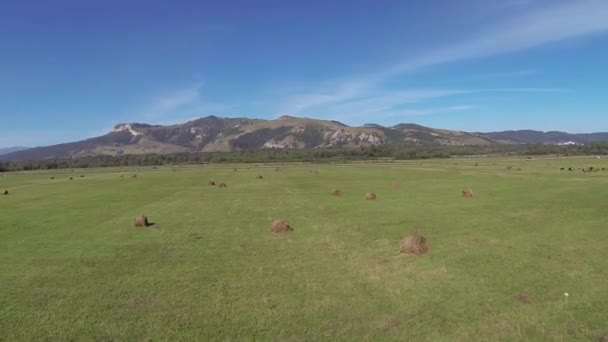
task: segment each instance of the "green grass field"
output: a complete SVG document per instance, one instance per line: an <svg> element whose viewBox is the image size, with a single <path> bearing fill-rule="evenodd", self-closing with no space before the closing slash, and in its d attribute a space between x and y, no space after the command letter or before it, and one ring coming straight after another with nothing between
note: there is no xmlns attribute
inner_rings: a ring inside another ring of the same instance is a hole
<svg viewBox="0 0 608 342"><path fill-rule="evenodd" d="M587 158L560 160L479 159L476 167L473 160L448 160L306 166L302 165L262 166L250 165L127 169L105 169L1 174L0 189L10 194L0 196L0 340L97 340L144 341L211 340L234 341L248 340L331 341L342 340L449 341L496 340L595 341L608 330L608 171L592 173L560 171L560 167L608 167L608 160ZM399 239L417 230L430 240L430 253L419 257L399 254ZM283 236L269 233L269 226L275 218L287 218L296 230ZM156 224L150 228L133 228L134 216L143 212ZM473 200L462 199L461 190L468 186L476 193ZM227 190L206 185L210 179L228 184ZM371 191L378 195L377 201L364 201L364 194ZM335 187L345 192L341 198L328 195Z"/></svg>

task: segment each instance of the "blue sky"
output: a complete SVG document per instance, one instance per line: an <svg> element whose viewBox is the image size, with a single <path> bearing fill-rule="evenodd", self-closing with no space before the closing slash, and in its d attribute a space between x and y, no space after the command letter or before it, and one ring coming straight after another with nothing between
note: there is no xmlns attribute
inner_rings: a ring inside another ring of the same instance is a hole
<svg viewBox="0 0 608 342"><path fill-rule="evenodd" d="M19 0L3 2L0 15L0 146L20 145L35 146L65 142L100 135L119 122L177 123L208 115L236 117L275 118L283 114L338 120L353 126L373 122L388 125L413 122L434 127L474 131L491 131L511 129L562 130L572 132L608 131L608 0L536 0L315 1L172 1L142 0L116 1Z"/></svg>

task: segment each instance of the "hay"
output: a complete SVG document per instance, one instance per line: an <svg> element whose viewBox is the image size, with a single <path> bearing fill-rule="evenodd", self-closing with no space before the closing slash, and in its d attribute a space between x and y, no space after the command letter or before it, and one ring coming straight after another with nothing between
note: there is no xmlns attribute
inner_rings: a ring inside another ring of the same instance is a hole
<svg viewBox="0 0 608 342"><path fill-rule="evenodd" d="M465 198L470 199L474 198L473 191L471 189L467 188L462 190L462 197Z"/></svg>
<svg viewBox="0 0 608 342"><path fill-rule="evenodd" d="M209 181L208 184L210 186L214 186L217 184L213 181Z"/></svg>
<svg viewBox="0 0 608 342"><path fill-rule="evenodd" d="M421 255L426 254L429 250L427 239L423 236L417 232L414 233L403 238L400 243L400 253L410 254L417 255Z"/></svg>
<svg viewBox="0 0 608 342"><path fill-rule="evenodd" d="M6 195L10 194L9 193L8 190L5 190L3 194Z"/></svg>
<svg viewBox="0 0 608 342"><path fill-rule="evenodd" d="M148 218L144 215L138 215L137 217L136 215L134 226L137 227L145 227L149 226Z"/></svg>
<svg viewBox="0 0 608 342"><path fill-rule="evenodd" d="M343 192L342 191L338 189L334 189L331 193L332 196L336 196L338 197L343 195Z"/></svg>
<svg viewBox="0 0 608 342"><path fill-rule="evenodd" d="M368 200L375 200L377 197L375 193L366 193L365 195L365 199Z"/></svg>
<svg viewBox="0 0 608 342"><path fill-rule="evenodd" d="M293 231L293 229L287 220L283 219L277 219L272 223L270 231L274 233L286 233L290 231Z"/></svg>
<svg viewBox="0 0 608 342"><path fill-rule="evenodd" d="M73 177L69 177L69 180L73 180Z"/></svg>
<svg viewBox="0 0 608 342"><path fill-rule="evenodd" d="M263 179L263 176L262 175L258 175L257 178L258 179Z"/></svg>
<svg viewBox="0 0 608 342"><path fill-rule="evenodd" d="M221 188L227 188L228 186L224 183L220 183L219 186Z"/></svg>

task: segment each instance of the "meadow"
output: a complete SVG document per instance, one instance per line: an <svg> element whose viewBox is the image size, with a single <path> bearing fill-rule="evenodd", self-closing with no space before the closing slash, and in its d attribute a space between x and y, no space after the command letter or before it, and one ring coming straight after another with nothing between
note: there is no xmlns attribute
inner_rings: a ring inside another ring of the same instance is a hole
<svg viewBox="0 0 608 342"><path fill-rule="evenodd" d="M147 168L116 168L0 174L0 190L10 192L0 196L0 340L106 340L139 341L217 340L346 341L358 340L431 341L517 341L521 340L595 341L608 332L608 172L560 171L560 167L608 167L608 159L517 159L480 158L335 165L265 165L217 165ZM399 254L400 238L417 230L430 242L430 253L420 256ZM295 231L279 235L268 232L276 218L287 218ZM155 224L146 228L133 228L133 219L143 213ZM472 188L475 198L467 200L460 195L463 188ZM227 183L227 189L207 185L210 180ZM366 191L378 194L375 201L364 201ZM333 189L343 190L343 196L329 196Z"/></svg>

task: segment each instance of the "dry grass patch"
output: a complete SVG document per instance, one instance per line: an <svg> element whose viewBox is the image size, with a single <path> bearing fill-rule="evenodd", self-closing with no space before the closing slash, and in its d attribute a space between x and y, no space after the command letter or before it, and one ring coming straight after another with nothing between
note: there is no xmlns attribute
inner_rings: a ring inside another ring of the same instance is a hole
<svg viewBox="0 0 608 342"><path fill-rule="evenodd" d="M532 301L529 295L523 292L516 294L514 297L516 300L523 304L531 304L532 302Z"/></svg>

